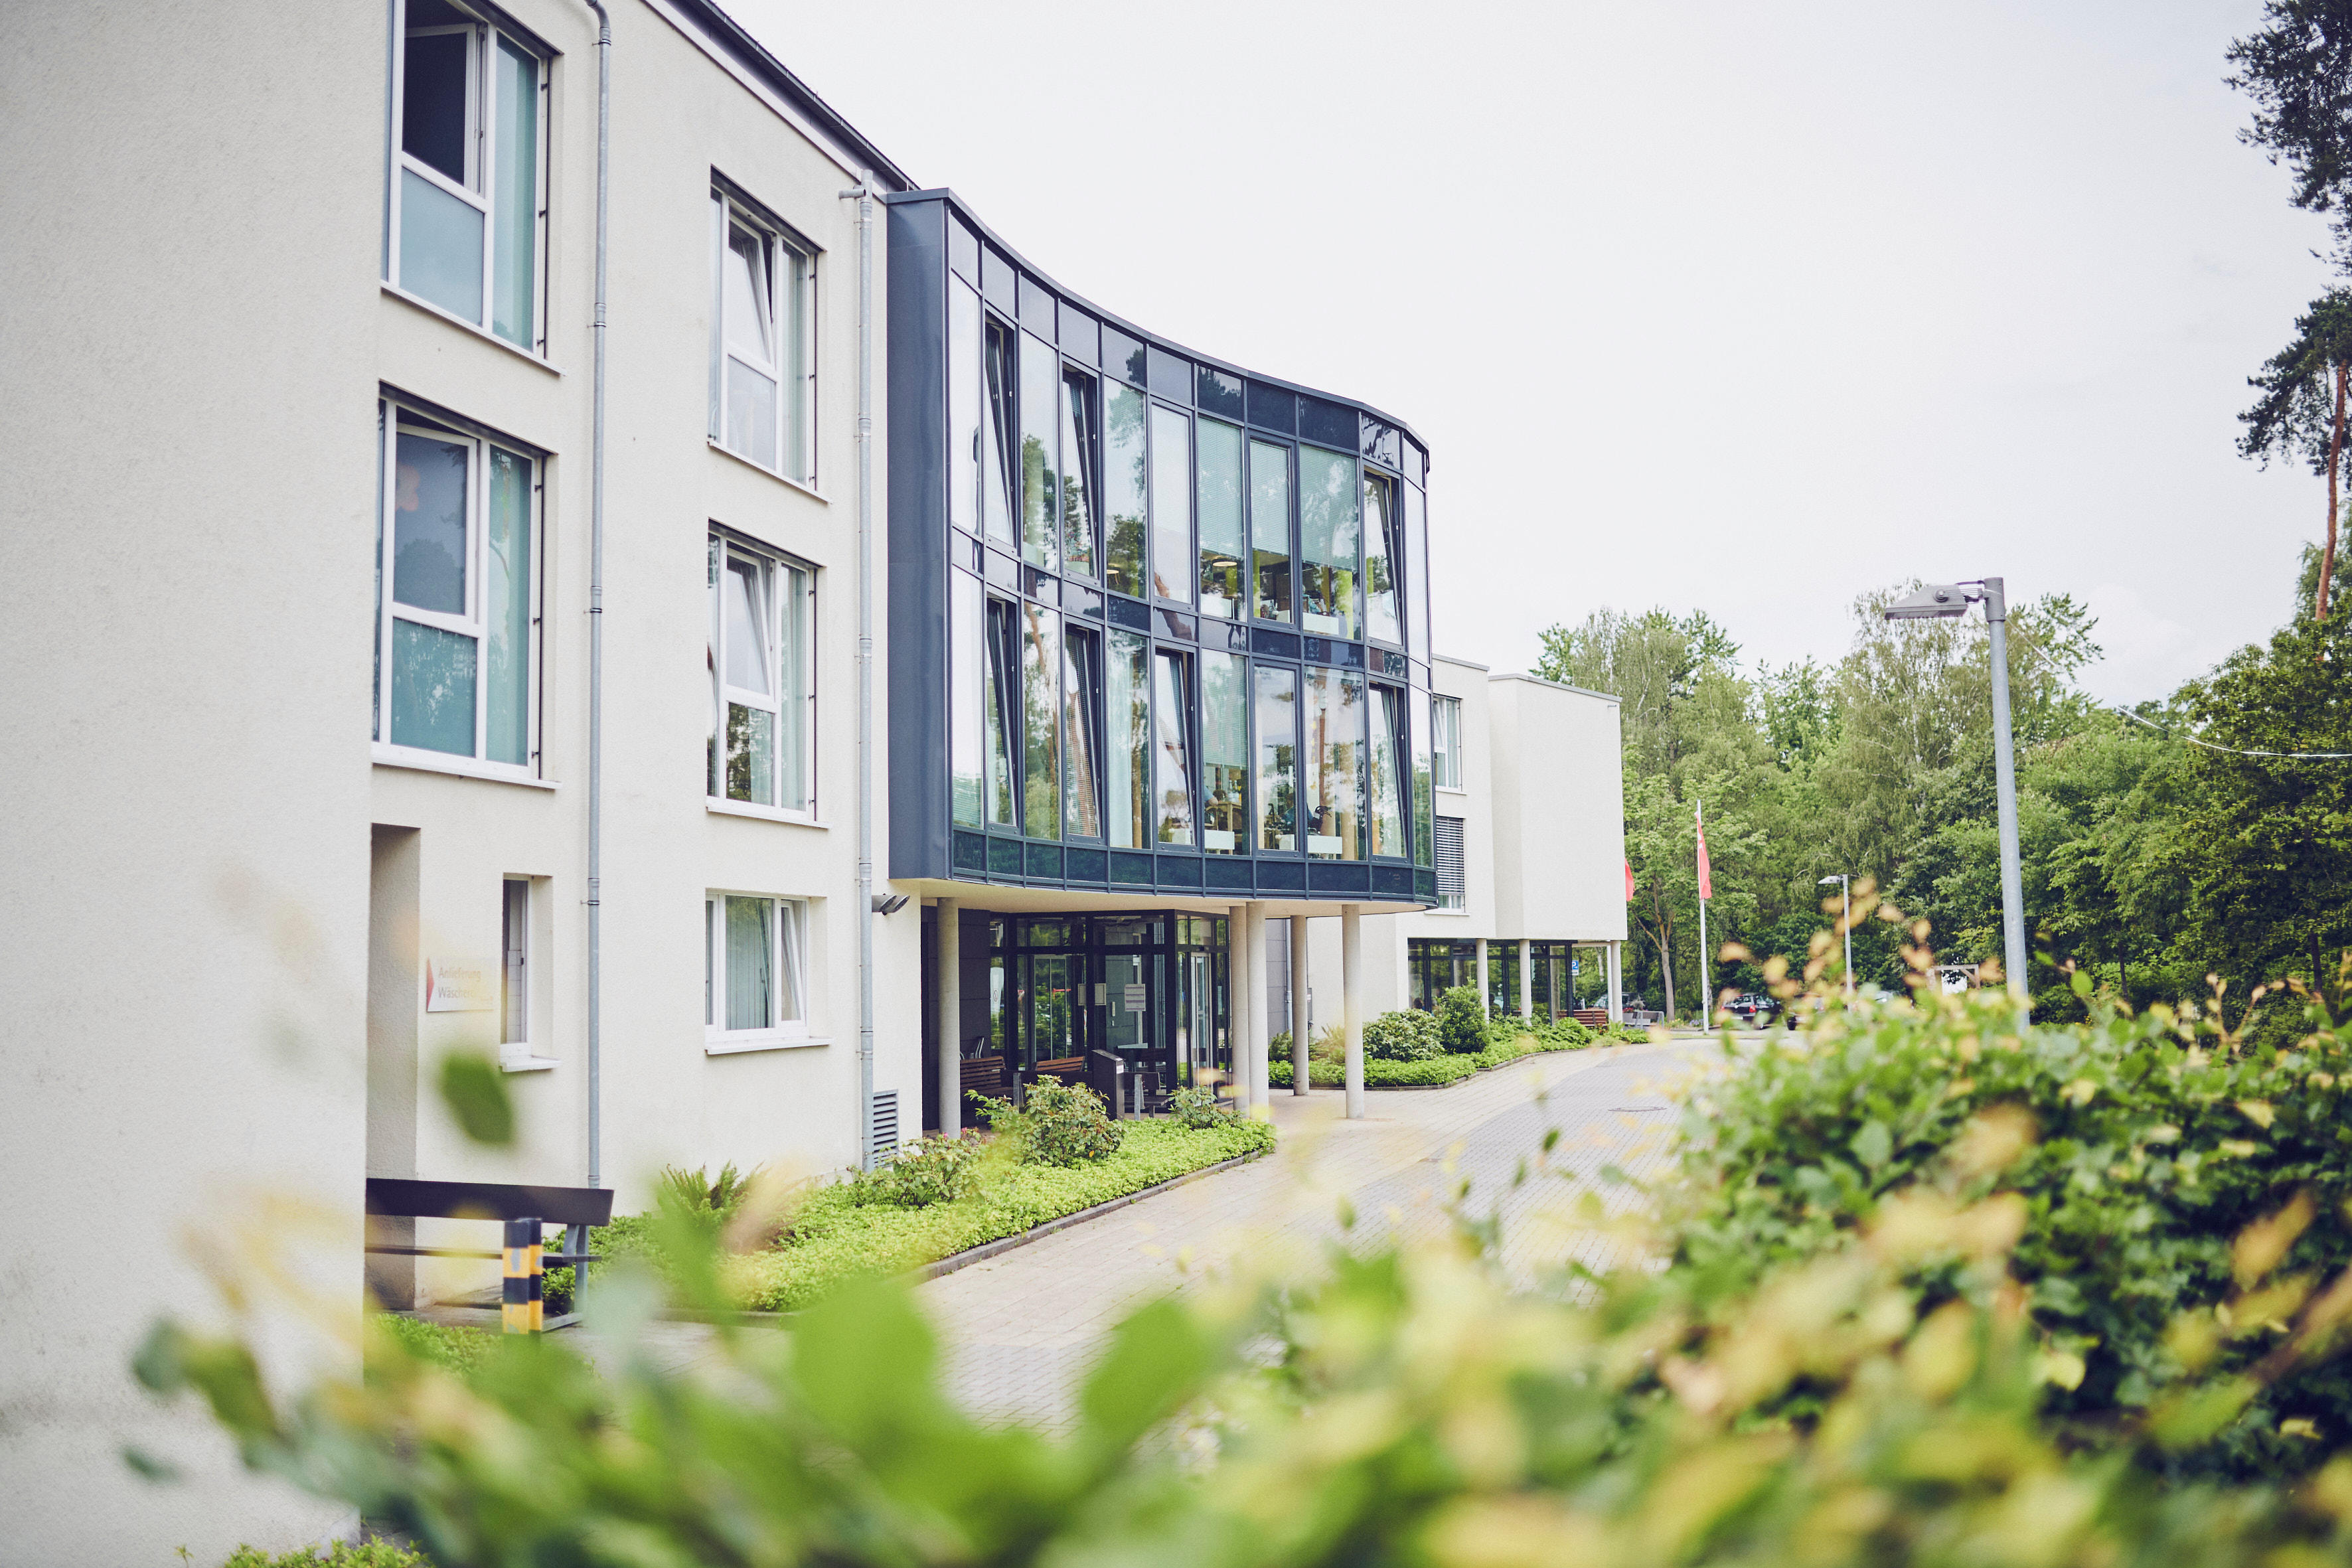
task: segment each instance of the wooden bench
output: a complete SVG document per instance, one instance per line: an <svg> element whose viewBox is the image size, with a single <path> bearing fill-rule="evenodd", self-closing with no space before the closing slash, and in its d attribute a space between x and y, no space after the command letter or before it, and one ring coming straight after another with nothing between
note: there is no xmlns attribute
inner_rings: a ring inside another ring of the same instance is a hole
<svg viewBox="0 0 2352 1568"><path fill-rule="evenodd" d="M548 1267L573 1267L572 1312L545 1321L548 1330L573 1323L590 1264L599 1259L587 1251L590 1226L609 1225L614 1195L610 1189L367 1177L363 1212L369 1215L415 1219L424 1217L500 1221L529 1219L567 1226L564 1250L544 1254L543 1262ZM364 1251L378 1255L500 1259L503 1252L369 1243Z"/></svg>
<svg viewBox="0 0 2352 1568"><path fill-rule="evenodd" d="M1007 1089L1007 1077L1004 1060L1001 1054L981 1057L961 1058L960 1065L961 1089L966 1096L977 1094L1001 1099Z"/></svg>
<svg viewBox="0 0 2352 1568"><path fill-rule="evenodd" d="M1591 1029L1597 1031L1603 1030L1609 1026L1608 1014L1605 1008L1575 1009L1570 1015L1574 1021Z"/></svg>
<svg viewBox="0 0 2352 1568"><path fill-rule="evenodd" d="M1027 1080L1033 1083L1049 1076L1067 1085L1083 1084L1087 1076L1087 1058L1082 1055L1038 1061L1028 1073Z"/></svg>

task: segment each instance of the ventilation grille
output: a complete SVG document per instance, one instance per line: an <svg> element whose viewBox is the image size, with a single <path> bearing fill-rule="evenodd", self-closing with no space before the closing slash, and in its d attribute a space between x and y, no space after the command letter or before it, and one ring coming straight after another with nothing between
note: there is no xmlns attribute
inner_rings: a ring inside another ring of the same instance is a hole
<svg viewBox="0 0 2352 1568"><path fill-rule="evenodd" d="M1439 816L1434 818L1434 841L1438 908L1461 910L1465 904L1465 883L1464 857L1463 819Z"/></svg>
<svg viewBox="0 0 2352 1568"><path fill-rule="evenodd" d="M895 1090L876 1091L873 1101L871 1146L877 1165L896 1152L899 1143L898 1095Z"/></svg>

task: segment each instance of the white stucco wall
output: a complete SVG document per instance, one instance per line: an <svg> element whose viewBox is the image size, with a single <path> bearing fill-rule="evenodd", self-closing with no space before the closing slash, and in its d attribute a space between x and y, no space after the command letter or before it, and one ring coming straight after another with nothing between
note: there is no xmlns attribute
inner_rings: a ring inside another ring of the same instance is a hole
<svg viewBox="0 0 2352 1568"><path fill-rule="evenodd" d="M1509 673L1488 681L1491 799L1496 842L1512 848L1494 858L1495 936L1513 941L1623 941L1627 931L1622 887L1622 787L1619 702L1612 697Z"/></svg>

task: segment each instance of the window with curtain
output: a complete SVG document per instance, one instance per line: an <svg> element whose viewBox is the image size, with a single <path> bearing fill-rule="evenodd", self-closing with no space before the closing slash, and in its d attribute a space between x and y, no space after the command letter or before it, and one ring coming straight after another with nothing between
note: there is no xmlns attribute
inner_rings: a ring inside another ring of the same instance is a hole
<svg viewBox="0 0 2352 1568"><path fill-rule="evenodd" d="M1154 654L1155 841L1164 844L1192 845L1195 837L1190 727L1192 702L1190 660L1182 654L1164 651Z"/></svg>
<svg viewBox="0 0 2352 1568"><path fill-rule="evenodd" d="M1298 450L1300 541L1300 626L1310 634L1354 640L1360 633L1360 530L1357 466L1354 458L1303 445Z"/></svg>
<svg viewBox="0 0 2352 1568"><path fill-rule="evenodd" d="M1370 728L1370 853L1376 857L1405 858L1409 848L1405 832L1405 776L1401 763L1404 702L1402 690L1386 686L1373 686L1369 718Z"/></svg>
<svg viewBox="0 0 2352 1568"><path fill-rule="evenodd" d="M1201 654L1202 847L1213 853L1246 853L1250 840L1248 801L1249 748L1247 661L1242 655L1204 650Z"/></svg>
<svg viewBox="0 0 2352 1568"><path fill-rule="evenodd" d="M377 692L374 737L394 747L524 769L535 767L539 510L535 461L496 440L388 401L380 405Z"/></svg>
<svg viewBox="0 0 2352 1568"><path fill-rule="evenodd" d="M1154 404L1150 410L1151 482L1150 520L1152 588L1155 596L1189 605L1193 601L1195 570L1191 508L1192 485L1191 418L1176 410Z"/></svg>
<svg viewBox="0 0 2352 1568"><path fill-rule="evenodd" d="M1061 462L1062 502L1062 551L1066 573L1090 577L1096 574L1096 526L1095 481L1098 423L1096 378L1067 365L1063 372Z"/></svg>
<svg viewBox="0 0 2352 1568"><path fill-rule="evenodd" d="M1147 534L1147 400L1139 391L1115 381L1103 384L1103 508L1105 519L1105 582L1112 591L1141 598L1145 593Z"/></svg>
<svg viewBox="0 0 2352 1568"><path fill-rule="evenodd" d="M1362 537L1363 541L1366 636L1373 640L1402 646L1397 563L1400 553L1395 533L1394 487L1386 477L1366 470L1362 487Z"/></svg>
<svg viewBox="0 0 2352 1568"><path fill-rule="evenodd" d="M1096 717L1101 683L1099 634L1070 623L1066 626L1063 646L1063 743L1065 754L1065 837L1097 840L1103 837L1102 809L1101 735Z"/></svg>
<svg viewBox="0 0 2352 1568"><path fill-rule="evenodd" d="M1139 849L1151 841L1154 821L1150 795L1150 647L1147 638L1136 633L1114 629L1107 634L1108 652L1105 668L1105 721L1107 749L1107 827L1110 846Z"/></svg>
<svg viewBox="0 0 2352 1568"><path fill-rule="evenodd" d="M1288 667L1260 664L1255 671L1256 727L1259 848L1289 853L1297 849L1298 670Z"/></svg>
<svg viewBox="0 0 2352 1568"><path fill-rule="evenodd" d="M812 666L813 575L805 567L714 533L709 546L710 595L707 654L710 688L710 713L707 745L708 793L713 797L797 813L812 811L814 700Z"/></svg>
<svg viewBox="0 0 2352 1568"><path fill-rule="evenodd" d="M532 45L446 0L404 0L397 32L385 254L386 279L396 288L534 354L543 350L541 275L544 241L541 194L545 183L543 62Z"/></svg>
<svg viewBox="0 0 2352 1568"><path fill-rule="evenodd" d="M1026 331L1018 336L1022 548L1024 559L1041 569L1058 573L1061 563L1061 499L1057 458L1060 362L1055 349Z"/></svg>
<svg viewBox="0 0 2352 1568"><path fill-rule="evenodd" d="M1461 703L1457 698L1435 695L1430 698L1433 731L1433 772L1435 787L1463 789L1465 773L1462 749Z"/></svg>
<svg viewBox="0 0 2352 1568"><path fill-rule="evenodd" d="M810 1034L806 937L807 907L802 900L715 891L706 896L706 1050L714 1053L782 1047L807 1039Z"/></svg>
<svg viewBox="0 0 2352 1568"><path fill-rule="evenodd" d="M1310 857L1352 860L1364 858L1364 828L1366 700L1363 676L1312 666L1307 670L1305 816L1307 852Z"/></svg>
<svg viewBox="0 0 2352 1568"><path fill-rule="evenodd" d="M1292 617L1292 571L1290 499L1290 447L1255 440L1249 446L1249 521L1255 617L1286 623Z"/></svg>
<svg viewBox="0 0 2352 1568"><path fill-rule="evenodd" d="M803 483L814 483L808 318L813 296L813 258L741 201L714 189L712 205L717 293L712 363L712 437L735 455Z"/></svg>
<svg viewBox="0 0 2352 1568"><path fill-rule="evenodd" d="M1243 486L1243 437L1239 428L1203 417L1196 423L1197 472L1195 508L1199 546L1200 609L1204 616L1228 619L1241 619L1248 590L1245 575L1248 550L1244 528Z"/></svg>

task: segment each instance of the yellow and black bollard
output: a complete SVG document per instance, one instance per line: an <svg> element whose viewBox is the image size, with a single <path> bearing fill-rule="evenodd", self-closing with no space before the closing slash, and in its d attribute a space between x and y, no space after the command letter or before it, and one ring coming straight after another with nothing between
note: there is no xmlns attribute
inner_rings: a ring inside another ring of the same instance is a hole
<svg viewBox="0 0 2352 1568"><path fill-rule="evenodd" d="M508 1219L505 1223L503 1265L502 1327L507 1333L538 1333L542 1330L543 1227L539 1217Z"/></svg>

